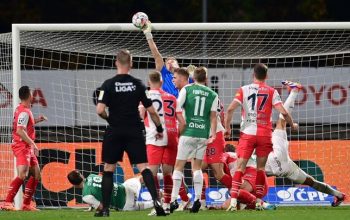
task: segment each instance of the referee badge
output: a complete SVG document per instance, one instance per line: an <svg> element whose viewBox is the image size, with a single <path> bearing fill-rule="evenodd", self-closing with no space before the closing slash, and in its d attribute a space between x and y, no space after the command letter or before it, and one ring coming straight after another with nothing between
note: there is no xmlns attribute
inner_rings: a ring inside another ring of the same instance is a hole
<svg viewBox="0 0 350 220"><path fill-rule="evenodd" d="M101 101L102 101L104 94L104 90L100 90L99 93L98 100Z"/></svg>

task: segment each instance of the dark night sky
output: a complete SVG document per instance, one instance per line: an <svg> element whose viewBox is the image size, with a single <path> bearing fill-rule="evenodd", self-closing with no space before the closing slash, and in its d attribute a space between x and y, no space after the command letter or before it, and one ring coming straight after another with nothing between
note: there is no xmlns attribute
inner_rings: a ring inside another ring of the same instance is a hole
<svg viewBox="0 0 350 220"><path fill-rule="evenodd" d="M202 22L202 0L123 0L44 0L2 0L0 4L0 32L9 32L11 29L11 23L98 23L119 23L130 22L132 16L135 12L140 11L147 13L153 22ZM208 0L208 22L271 22L294 21L350 21L350 1L342 0Z"/></svg>

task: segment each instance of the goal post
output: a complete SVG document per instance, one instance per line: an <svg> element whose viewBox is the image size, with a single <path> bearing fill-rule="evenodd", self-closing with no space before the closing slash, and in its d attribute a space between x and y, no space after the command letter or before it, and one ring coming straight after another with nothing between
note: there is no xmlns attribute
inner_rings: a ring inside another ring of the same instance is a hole
<svg viewBox="0 0 350 220"><path fill-rule="evenodd" d="M81 191L73 188L66 179L66 174L73 169L80 169L85 176L91 173L98 173L102 170L101 155L101 143L106 122L98 118L95 112L95 91L105 79L112 77L115 73L114 58L118 49L128 48L134 56L133 75L145 80L147 72L156 66L143 33L131 24L12 24L12 33L0 34L0 89L1 131L0 172L6 178L0 185L0 200L3 200L15 168L10 146L13 112L19 102L17 94L21 85L29 85L34 91L33 113L35 117L40 113L48 116L49 121L37 126L37 142L40 149L39 163L42 170L42 180L34 197L38 205L60 207L81 205ZM163 57L174 56L178 59L181 67L193 64L197 66L204 65L209 69L209 86L216 91L226 107L231 102L236 90L242 85L251 82L252 67L261 61L269 66L269 76L268 83L278 89L284 101L289 93L280 85L280 81L286 79L300 81L304 86L298 97L293 117L301 124L300 132L293 134L288 133L291 141L289 150L292 159L315 178L326 182L349 194L350 187L344 183L344 178L350 179L350 144L349 137L350 114L349 110L350 78L350 22L315 22L295 23L152 23L154 39ZM298 186L284 178L269 178L270 190L267 198L270 202L280 204L329 204L332 198L308 188ZM209 169L206 183L208 184L207 199L209 203L222 203L226 197L227 192L214 178ZM120 163L115 174L115 181L121 182L138 172L135 168L128 165L127 156L124 162ZM228 144L236 145L239 133L238 129L240 116L238 111L234 116L233 127L233 140L227 140ZM186 182L191 186L191 173L189 167L185 170ZM17 196L16 204L19 208L21 196ZM145 193L142 199L150 199ZM13 95L9 99L9 91ZM340 175L339 170L345 171ZM278 118L274 115L274 121Z"/></svg>

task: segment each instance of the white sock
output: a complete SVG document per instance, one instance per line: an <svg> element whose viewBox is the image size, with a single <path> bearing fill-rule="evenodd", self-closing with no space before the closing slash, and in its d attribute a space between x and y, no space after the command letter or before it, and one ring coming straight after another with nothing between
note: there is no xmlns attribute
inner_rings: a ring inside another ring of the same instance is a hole
<svg viewBox="0 0 350 220"><path fill-rule="evenodd" d="M138 210L142 210L152 208L154 206L153 201L151 202L138 202L136 203L136 207L138 207Z"/></svg>
<svg viewBox="0 0 350 220"><path fill-rule="evenodd" d="M231 206L237 206L237 198L231 198L230 203Z"/></svg>
<svg viewBox="0 0 350 220"><path fill-rule="evenodd" d="M195 195L195 201L201 198L201 194L203 185L203 175L202 170L197 170L193 172L193 179Z"/></svg>
<svg viewBox="0 0 350 220"><path fill-rule="evenodd" d="M318 191L328 194L338 197L342 197L342 193L334 189L329 185L325 183L317 181L318 180L315 180L313 185L312 187Z"/></svg>
<svg viewBox="0 0 350 220"><path fill-rule="evenodd" d="M299 91L292 90L291 91L287 99L284 103L283 105L285 109L290 113L288 114L291 114L294 107L296 98L297 98L298 92ZM281 114L280 113L279 118L284 119L283 115Z"/></svg>
<svg viewBox="0 0 350 220"><path fill-rule="evenodd" d="M174 171L172 176L173 182L173 186L171 196L171 202L175 202L173 201L177 200L178 194L179 196L179 191L180 189L183 176L183 173L181 171L175 170Z"/></svg>

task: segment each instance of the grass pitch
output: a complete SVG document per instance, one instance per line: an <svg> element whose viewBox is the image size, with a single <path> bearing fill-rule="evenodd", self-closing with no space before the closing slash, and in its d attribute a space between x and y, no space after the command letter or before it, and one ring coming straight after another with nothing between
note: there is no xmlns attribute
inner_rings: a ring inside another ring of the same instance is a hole
<svg viewBox="0 0 350 220"><path fill-rule="evenodd" d="M157 218L169 220L231 220L229 219L240 220L250 220L254 219L259 220L324 220L328 219L331 220L350 220L350 206L343 206L334 208L330 207L278 207L278 209L274 211L239 211L234 213L223 211L201 211L197 214L193 214L188 212L174 212L171 216L161 217L147 216L149 210L144 211L120 212L111 211L109 218L103 218L106 219L115 219L122 220L127 219L140 220L144 220ZM82 210L68 209L57 209L55 210L43 210L39 212L30 212L18 211L12 212L0 211L0 220L55 220L61 219L68 220L72 219L77 220L87 220L92 219L97 220L93 216L94 212L86 212Z"/></svg>

